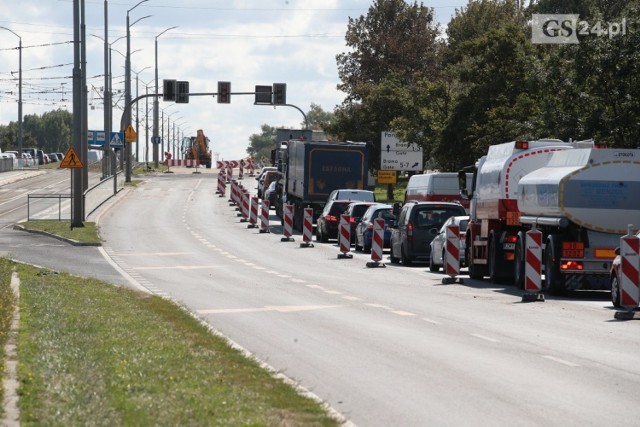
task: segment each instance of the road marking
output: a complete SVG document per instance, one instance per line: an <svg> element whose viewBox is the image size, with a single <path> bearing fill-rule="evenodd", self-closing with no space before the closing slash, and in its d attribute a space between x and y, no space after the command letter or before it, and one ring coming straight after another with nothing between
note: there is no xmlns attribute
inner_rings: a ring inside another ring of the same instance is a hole
<svg viewBox="0 0 640 427"><path fill-rule="evenodd" d="M328 294L340 295L343 293L338 291L332 290L324 290L324 292Z"/></svg>
<svg viewBox="0 0 640 427"><path fill-rule="evenodd" d="M197 265L191 266L183 266L177 265L179 266L159 266L137 267L133 267L133 270L165 270L172 269L185 270L208 269L213 269L225 267L222 265L207 265L195 266Z"/></svg>
<svg viewBox="0 0 640 427"><path fill-rule="evenodd" d="M272 270L266 270L265 273L275 275L279 275L280 273L276 271Z"/></svg>
<svg viewBox="0 0 640 427"><path fill-rule="evenodd" d="M413 313L401 310L393 310L392 313L397 314L403 316L415 316L415 314Z"/></svg>
<svg viewBox="0 0 640 427"><path fill-rule="evenodd" d="M370 307L377 308L381 308L389 310L391 310L392 309L388 306L380 304L374 303L366 303L364 304Z"/></svg>
<svg viewBox="0 0 640 427"><path fill-rule="evenodd" d="M473 336L480 339L488 341L494 343L498 343L499 341L499 340L482 335L478 334L470 334Z"/></svg>
<svg viewBox="0 0 640 427"><path fill-rule="evenodd" d="M435 325L439 325L440 323L440 322L427 318L420 318L423 320L427 322Z"/></svg>
<svg viewBox="0 0 640 427"><path fill-rule="evenodd" d="M306 283L306 281L301 279L292 278L291 281L295 283Z"/></svg>
<svg viewBox="0 0 640 427"><path fill-rule="evenodd" d="M552 361L572 367L579 367L580 365L552 356L547 355L543 355L542 357Z"/></svg>
<svg viewBox="0 0 640 427"><path fill-rule="evenodd" d="M361 301L362 299L358 297L345 295L346 296L342 296L343 299L353 301Z"/></svg>
<svg viewBox="0 0 640 427"><path fill-rule="evenodd" d="M342 307L339 305L311 305L307 306L270 306L247 308L216 309L196 310L200 314L218 314L241 313L266 312L271 311L282 313L289 313L296 312L317 310Z"/></svg>
<svg viewBox="0 0 640 427"><path fill-rule="evenodd" d="M120 253L117 255L122 256L172 256L193 255L197 255L197 253L195 252L168 252L146 253L141 253L138 252L134 253Z"/></svg>
<svg viewBox="0 0 640 427"><path fill-rule="evenodd" d="M258 270L266 270L266 268L261 266L255 265L251 268Z"/></svg>
<svg viewBox="0 0 640 427"><path fill-rule="evenodd" d="M308 287L314 289L325 290L327 289L319 285L315 285L311 284L312 285L305 285Z"/></svg>

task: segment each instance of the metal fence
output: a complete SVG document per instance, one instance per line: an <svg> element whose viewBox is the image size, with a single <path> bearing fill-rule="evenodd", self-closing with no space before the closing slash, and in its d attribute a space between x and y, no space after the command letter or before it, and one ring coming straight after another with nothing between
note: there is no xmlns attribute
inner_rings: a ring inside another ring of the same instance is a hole
<svg viewBox="0 0 640 427"><path fill-rule="evenodd" d="M29 221L38 220L71 220L71 194L28 194L27 216ZM124 188L125 179L123 171L117 174L110 176L102 180L98 183L85 191L83 196L84 200L84 220L99 208L99 207Z"/></svg>

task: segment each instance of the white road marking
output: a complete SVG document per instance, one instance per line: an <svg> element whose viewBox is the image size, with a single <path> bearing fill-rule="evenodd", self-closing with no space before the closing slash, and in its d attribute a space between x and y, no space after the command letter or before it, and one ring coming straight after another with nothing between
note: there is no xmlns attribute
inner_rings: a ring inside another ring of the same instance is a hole
<svg viewBox="0 0 640 427"><path fill-rule="evenodd" d="M208 269L213 269L225 267L222 265L204 265L196 266L198 265L188 266L183 266L177 265L179 266L159 266L137 267L133 267L133 270L167 270L172 269L185 270Z"/></svg>
<svg viewBox="0 0 640 427"><path fill-rule="evenodd" d="M266 268L261 266L255 265L252 267L257 270L266 270Z"/></svg>
<svg viewBox="0 0 640 427"><path fill-rule="evenodd" d="M336 295L340 295L343 293L338 291L332 290L324 290L325 293L330 294Z"/></svg>
<svg viewBox="0 0 640 427"><path fill-rule="evenodd" d="M358 297L345 295L345 296L342 297L343 299L353 301L361 301L362 299Z"/></svg>
<svg viewBox="0 0 640 427"><path fill-rule="evenodd" d="M381 308L389 310L391 310L391 307L385 305L374 303L366 303L364 304L370 307L377 308Z"/></svg>
<svg viewBox="0 0 640 427"><path fill-rule="evenodd" d="M415 314L413 313L401 310L393 310L392 313L402 316L415 316Z"/></svg>
<svg viewBox="0 0 640 427"><path fill-rule="evenodd" d="M288 313L295 312L316 310L342 307L339 305L331 305L327 306L321 305L310 305L308 306L270 306L247 308L216 309L211 309L197 310L198 313L203 314L218 314L241 313L263 312L274 311L281 313Z"/></svg>
<svg viewBox="0 0 640 427"><path fill-rule="evenodd" d="M440 322L427 318L420 318L423 320L427 322L435 325L439 325L440 323Z"/></svg>
<svg viewBox="0 0 640 427"><path fill-rule="evenodd" d="M555 356L544 355L542 357L547 359L558 363L563 364L570 367L579 367L580 365L558 358L554 357Z"/></svg>
<svg viewBox="0 0 640 427"><path fill-rule="evenodd" d="M488 341L494 343L498 343L499 341L499 340L482 335L478 334L470 334L473 336L480 339Z"/></svg>
<svg viewBox="0 0 640 427"><path fill-rule="evenodd" d="M290 280L295 283L308 283L305 280L293 278Z"/></svg>

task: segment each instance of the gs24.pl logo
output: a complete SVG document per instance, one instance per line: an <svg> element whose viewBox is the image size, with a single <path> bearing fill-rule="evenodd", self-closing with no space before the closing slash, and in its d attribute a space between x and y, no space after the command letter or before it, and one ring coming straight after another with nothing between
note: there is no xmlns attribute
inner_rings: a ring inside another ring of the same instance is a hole
<svg viewBox="0 0 640 427"><path fill-rule="evenodd" d="M578 36L587 36L591 35L600 36L607 36L611 38L622 35L626 35L627 31L627 23L625 17L619 22L610 22L604 23L599 20L592 23L579 19L579 15L575 14L532 14L532 43L537 44L576 44L580 42Z"/></svg>

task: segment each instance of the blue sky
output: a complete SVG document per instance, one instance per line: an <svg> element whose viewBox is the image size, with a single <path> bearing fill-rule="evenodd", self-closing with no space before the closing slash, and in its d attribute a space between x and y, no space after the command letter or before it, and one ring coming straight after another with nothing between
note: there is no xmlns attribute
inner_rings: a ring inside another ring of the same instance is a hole
<svg viewBox="0 0 640 427"><path fill-rule="evenodd" d="M205 0L148 0L129 12L131 28L132 93L153 93L155 88L155 37L169 27L178 26L158 37L158 77L161 85L164 78L190 81L190 92L217 92L217 81L231 81L232 92L253 92L255 85L270 85L275 82L287 83L287 102L307 112L313 102L329 112L345 98L335 87L339 82L335 56L348 50L343 40L349 17L356 18L367 13L373 0L255 0L233 1ZM11 29L22 38L23 114L39 114L57 108L72 110L73 28L73 0L0 0L0 26ZM221 159L231 160L246 156L249 135L260 132L261 124L299 128L303 118L295 108L285 107L254 106L251 95L239 95L231 97L231 104L218 104L212 97L193 97L188 105L159 102L166 122L192 136L200 128L211 139L213 152ZM89 129L104 129L102 99L104 80L103 45L105 0L85 0L87 36L87 80L89 91ZM0 124L17 120L18 37L0 28ZM125 38L115 40L126 35L126 14L139 0L108 0L109 43L113 43L112 68L114 99L119 99L118 106L123 106ZM468 3L461 0L424 1L435 10L437 19L444 27L457 9ZM145 142L144 119L146 106L140 102L140 156L143 157ZM118 125L121 111L115 107L114 126ZM149 102L149 128L153 116Z"/></svg>

